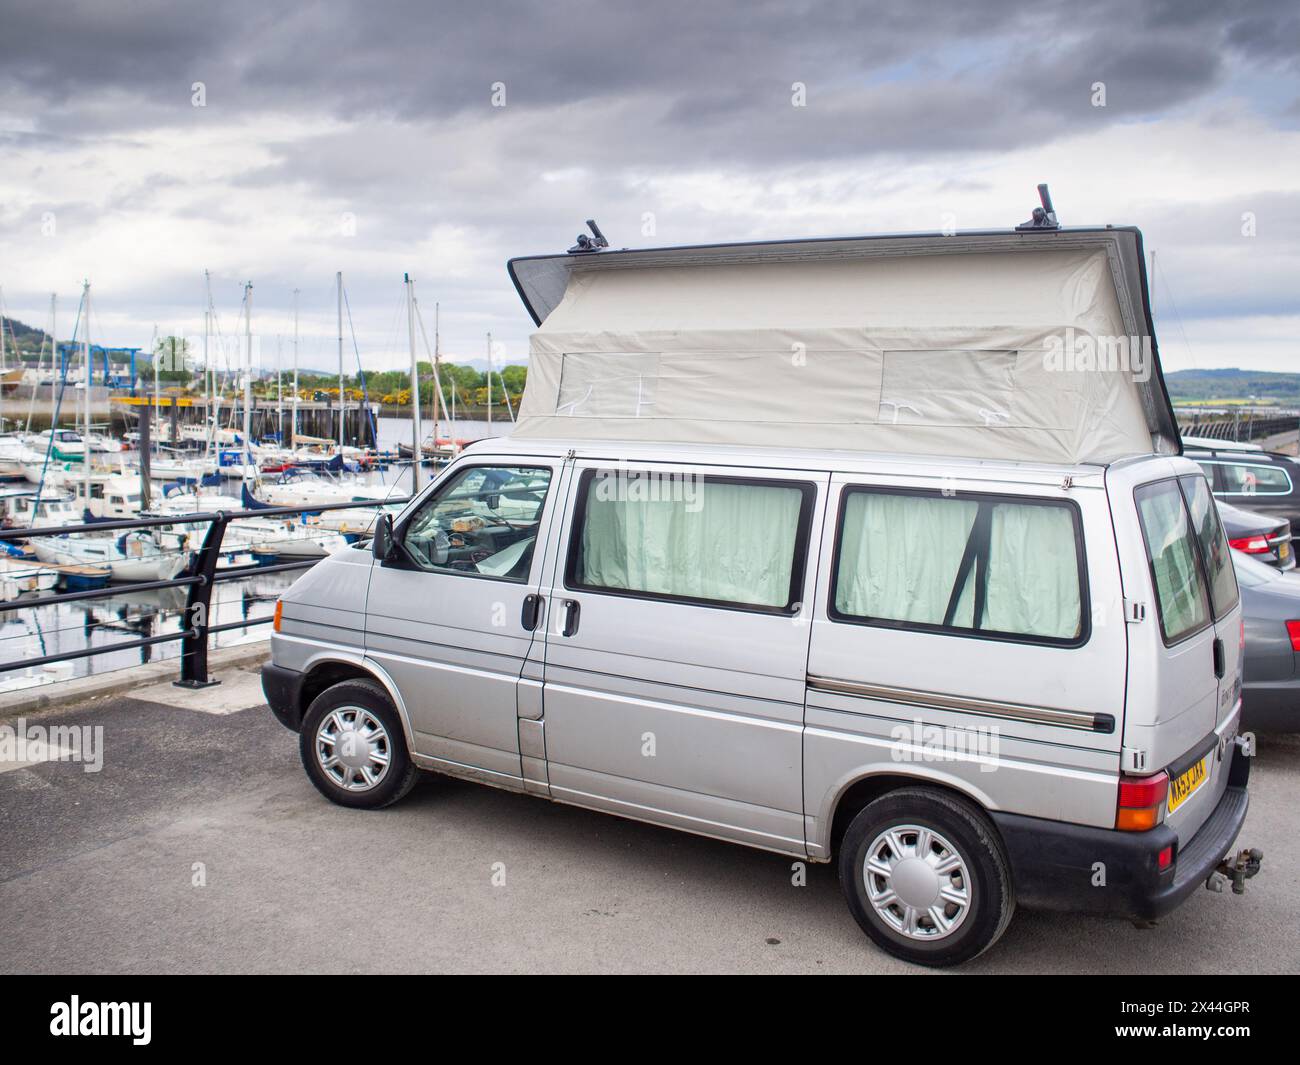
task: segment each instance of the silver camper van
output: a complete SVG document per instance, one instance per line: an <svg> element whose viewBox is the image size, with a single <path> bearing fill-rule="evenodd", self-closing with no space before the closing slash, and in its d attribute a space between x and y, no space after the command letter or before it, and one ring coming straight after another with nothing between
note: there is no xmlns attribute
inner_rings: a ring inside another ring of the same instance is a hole
<svg viewBox="0 0 1300 1065"><path fill-rule="evenodd" d="M326 797L344 806L380 808L400 799L423 769L817 862L836 862L847 904L864 932L888 953L929 966L962 963L996 943L1019 904L1155 921L1211 879L1243 885L1261 856L1233 848L1247 813L1248 748L1240 736L1243 624L1230 554L1203 471L1183 457L1152 338L1140 233L1132 228L1025 230L573 253L513 260L509 272L535 322L527 387L514 434L473 444L395 517L380 518L372 542L335 552L283 593L263 680L271 710L297 734L307 775Z"/></svg>

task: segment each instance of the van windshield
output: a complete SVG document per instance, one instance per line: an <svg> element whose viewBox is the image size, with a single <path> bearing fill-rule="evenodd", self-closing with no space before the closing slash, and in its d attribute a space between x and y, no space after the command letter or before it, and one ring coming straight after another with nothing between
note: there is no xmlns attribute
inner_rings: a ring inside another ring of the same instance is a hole
<svg viewBox="0 0 1300 1065"><path fill-rule="evenodd" d="M526 580L533 555L538 528L551 477L550 468L475 466L458 473L421 506L405 526L401 539L405 551L420 568L435 571L475 574L519 581Z"/></svg>

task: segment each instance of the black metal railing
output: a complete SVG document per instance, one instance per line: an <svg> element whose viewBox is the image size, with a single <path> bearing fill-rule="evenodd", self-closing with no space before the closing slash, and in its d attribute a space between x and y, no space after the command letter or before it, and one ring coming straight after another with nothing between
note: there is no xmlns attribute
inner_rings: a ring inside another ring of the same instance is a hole
<svg viewBox="0 0 1300 1065"><path fill-rule="evenodd" d="M1224 439L1242 442L1250 442L1300 430L1300 417L1294 414L1278 414L1274 412L1236 411L1200 411L1180 409L1175 411L1180 433L1184 436Z"/></svg>
<svg viewBox="0 0 1300 1065"><path fill-rule="evenodd" d="M405 505L410 496L281 507L272 506L255 509L103 520L80 525L0 529L0 541L13 541L80 533L114 533L174 526L208 525L203 541L182 573L171 579L129 582L106 587L16 599L0 603L0 614L52 605L116 597L134 592L178 588L188 589L180 631L0 663L0 673L139 648L181 639L179 686L199 687L214 683L208 672L209 637L217 633L272 622L272 616L213 625L210 617L212 593L217 583L253 576L306 569L316 564L321 558L307 558L289 562L218 567L227 526L242 519L286 517L340 510ZM59 569L32 559L33 566Z"/></svg>

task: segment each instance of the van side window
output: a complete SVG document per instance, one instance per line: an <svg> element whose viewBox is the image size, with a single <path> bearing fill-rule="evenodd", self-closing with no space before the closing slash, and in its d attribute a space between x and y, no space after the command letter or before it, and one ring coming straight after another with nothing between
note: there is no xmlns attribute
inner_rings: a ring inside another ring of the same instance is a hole
<svg viewBox="0 0 1300 1065"><path fill-rule="evenodd" d="M1222 619L1237 604L1239 596L1230 551L1211 492L1205 480L1199 476L1191 475L1179 478L1208 578L1210 597L1216 620Z"/></svg>
<svg viewBox="0 0 1300 1065"><path fill-rule="evenodd" d="M1076 644L1087 638L1086 578L1077 508L1066 502L980 495L943 496L937 493L846 487L842 501L829 614L836 620L1034 642Z"/></svg>
<svg viewBox="0 0 1300 1065"><path fill-rule="evenodd" d="M815 491L811 484L639 471L585 471L575 511L566 582L571 588L708 605L794 614L801 594L809 523Z"/></svg>
<svg viewBox="0 0 1300 1065"><path fill-rule="evenodd" d="M1284 495L1290 493L1292 486L1291 480L1286 470L1279 466L1263 464L1231 463L1225 462L1220 464L1220 469L1224 482L1223 489L1224 493L1251 495Z"/></svg>
<svg viewBox="0 0 1300 1065"><path fill-rule="evenodd" d="M408 556L422 570L485 576L520 582L527 580L552 471L548 467L471 466L461 471L424 503L403 528L400 541Z"/></svg>
<svg viewBox="0 0 1300 1065"><path fill-rule="evenodd" d="M1206 627L1210 622L1205 583L1197 561L1191 526L1181 493L1173 480L1140 486L1134 493L1156 595L1163 638L1166 644L1172 644Z"/></svg>

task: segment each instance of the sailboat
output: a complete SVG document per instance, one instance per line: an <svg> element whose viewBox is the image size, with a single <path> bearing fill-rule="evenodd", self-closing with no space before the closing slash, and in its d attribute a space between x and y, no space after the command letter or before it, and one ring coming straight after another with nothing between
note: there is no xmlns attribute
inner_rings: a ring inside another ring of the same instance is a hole
<svg viewBox="0 0 1300 1065"><path fill-rule="evenodd" d="M138 530L115 536L111 534L78 534L36 537L31 540L33 549L39 561L51 565L108 567L113 581L152 581L173 579L189 564L191 556L188 548L182 547L184 536L178 533L166 533L155 530Z"/></svg>

